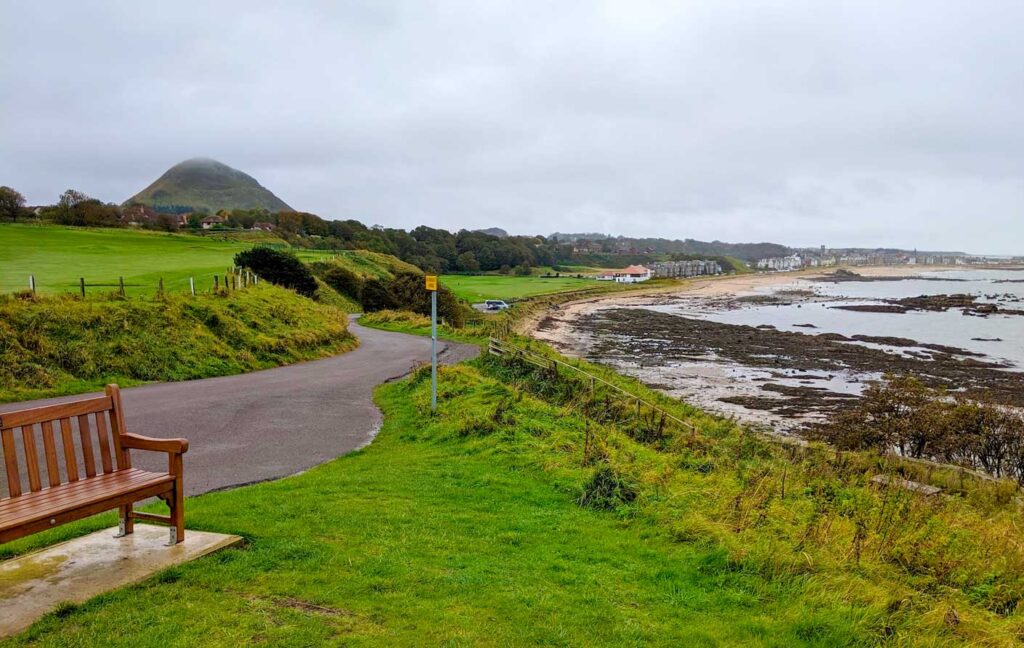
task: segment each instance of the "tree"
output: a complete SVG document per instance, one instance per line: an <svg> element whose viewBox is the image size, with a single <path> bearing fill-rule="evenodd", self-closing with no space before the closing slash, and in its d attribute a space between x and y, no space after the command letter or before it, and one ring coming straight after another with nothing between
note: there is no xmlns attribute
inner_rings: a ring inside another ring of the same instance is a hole
<svg viewBox="0 0 1024 648"><path fill-rule="evenodd" d="M235 254L234 261L237 266L248 268L261 277L274 284L289 288L307 297L312 297L318 288L314 277L308 267L304 264L293 254L263 246L259 246Z"/></svg>
<svg viewBox="0 0 1024 648"><path fill-rule="evenodd" d="M69 189L62 193L57 203L57 222L64 224L74 224L75 217L74 210L80 203L90 200L90 197L82 192L73 189Z"/></svg>
<svg viewBox="0 0 1024 648"><path fill-rule="evenodd" d="M476 272L480 270L480 264L473 253L469 251L467 251L458 255L457 260L457 266L459 270L470 272Z"/></svg>
<svg viewBox="0 0 1024 648"><path fill-rule="evenodd" d="M517 276L529 276L532 274L532 270L528 263L523 263L515 267L514 274Z"/></svg>
<svg viewBox="0 0 1024 648"><path fill-rule="evenodd" d="M25 204L25 200L22 194L10 187L4 186L0 188L0 218L8 218L15 223L18 216L21 212Z"/></svg>

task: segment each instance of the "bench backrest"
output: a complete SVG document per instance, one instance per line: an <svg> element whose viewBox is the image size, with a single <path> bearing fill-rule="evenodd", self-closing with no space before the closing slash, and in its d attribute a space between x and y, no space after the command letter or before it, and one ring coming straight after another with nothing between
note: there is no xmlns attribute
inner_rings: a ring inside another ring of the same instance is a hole
<svg viewBox="0 0 1024 648"><path fill-rule="evenodd" d="M0 482L0 499L18 497L23 494L131 467L129 453L121 447L120 436L125 430L119 389L116 385L107 385L104 396L94 397L46 406L0 413L0 452L5 479Z"/></svg>

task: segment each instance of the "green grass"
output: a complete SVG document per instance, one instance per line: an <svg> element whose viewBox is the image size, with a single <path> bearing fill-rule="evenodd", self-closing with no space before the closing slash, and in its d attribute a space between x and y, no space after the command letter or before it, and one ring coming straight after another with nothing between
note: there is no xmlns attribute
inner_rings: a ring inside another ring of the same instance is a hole
<svg viewBox="0 0 1024 648"><path fill-rule="evenodd" d="M383 430L371 446L293 478L189 499L186 518L190 528L242 534L248 544L162 573L140 584L49 615L7 645L340 645L363 646L422 645L700 646L727 645L1009 645L1024 634L1024 621L1017 612L993 612L987 607L1020 595L1018 512L985 499L983 487L969 497L932 500L890 497L866 487L856 455L843 467L814 454L786 457L734 427L679 404L672 406L701 429L658 447L636 443L622 428L590 423L597 460L583 461L584 410L558 404L569 393L544 380L521 382L512 368L483 359L474 365L442 369L439 415L430 417L427 372L378 388L377 399L385 414ZM637 494L635 502L597 511L575 503L599 467L606 466ZM893 505L881 538L870 524L862 556L855 563L848 543L860 511L880 503ZM108 515L13 543L0 552L10 555L114 523ZM778 496L779 468L788 468L788 496Z"/></svg>
<svg viewBox="0 0 1024 648"><path fill-rule="evenodd" d="M557 434L557 411L532 402L541 427L492 439L461 435L451 409L469 406L479 409L495 386L469 383L449 372L445 378L465 393L446 393L443 417L432 422L422 416L424 386L392 385L381 390L378 397L389 418L373 446L297 477L188 500L188 526L245 535L249 544L162 573L138 586L117 591L47 617L8 645L283 645L705 645L747 643L787 646L808 638L820 646L852 642L856 611L792 605L800 586L776 587L750 575L719 570L717 554L649 535L646 526L615 515L582 509L573 503L579 483L569 475L550 474L534 464L541 444L531 436ZM78 525L74 533L112 522L109 516Z"/></svg>
<svg viewBox="0 0 1024 648"><path fill-rule="evenodd" d="M149 295L155 293L162 277L167 292L188 292L190 277L194 277L198 291L210 290L215 275L223 276L232 264L234 254L253 245L252 241L227 240L221 237L161 233L126 229L61 227L48 225L0 224L0 295L27 289L30 274L34 274L38 292L48 294L79 291L79 279L85 277L88 294L116 289L120 277L124 277L127 295Z"/></svg>
<svg viewBox="0 0 1024 648"><path fill-rule="evenodd" d="M93 391L112 381L126 386L142 382L184 380L241 373L330 355L355 347L355 340L347 331L346 313L300 296L291 291L265 283L229 293L120 298L110 294L83 299L70 295L43 296L27 299L0 296L0 402Z"/></svg>
<svg viewBox="0 0 1024 648"><path fill-rule="evenodd" d="M529 276L525 277L496 275L447 275L441 277L440 281L460 298L472 303L478 303L488 299L510 300L548 294L589 289L597 289L600 284L592 279L578 279L574 277L541 278L537 276Z"/></svg>
<svg viewBox="0 0 1024 648"><path fill-rule="evenodd" d="M311 264L314 274L321 275L334 265L343 267L365 278L371 278L390 279L401 272L423 273L420 269L391 255L364 250L335 250L331 251L309 250L296 250L297 256L304 261Z"/></svg>

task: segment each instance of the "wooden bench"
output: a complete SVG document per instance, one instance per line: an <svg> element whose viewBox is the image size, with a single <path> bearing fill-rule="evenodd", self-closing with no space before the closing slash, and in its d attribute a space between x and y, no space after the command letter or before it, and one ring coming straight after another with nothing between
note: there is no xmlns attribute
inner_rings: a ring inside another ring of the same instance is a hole
<svg viewBox="0 0 1024 648"><path fill-rule="evenodd" d="M188 440L148 438L126 432L119 388L115 385L108 385L103 396L0 414L0 445L6 477L6 496L0 489L0 544L112 509L120 511L120 536L132 534L135 519L170 525L170 545L184 541L183 474L182 456L188 449ZM162 452L168 455L168 472L146 472L132 467L130 450ZM168 517L133 510L133 504L152 497L161 498L171 509Z"/></svg>

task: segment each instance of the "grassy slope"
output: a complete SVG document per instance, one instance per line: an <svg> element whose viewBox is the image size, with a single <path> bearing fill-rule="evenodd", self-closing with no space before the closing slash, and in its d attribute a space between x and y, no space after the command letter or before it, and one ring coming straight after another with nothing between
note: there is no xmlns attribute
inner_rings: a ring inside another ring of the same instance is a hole
<svg viewBox="0 0 1024 648"><path fill-rule="evenodd" d="M117 286L119 277L125 277L128 295L154 294L162 277L168 292L187 292L189 276L195 278L197 290L207 290L212 287L214 275L223 275L232 264L234 254L252 246L253 241L236 241L218 237L160 233L123 229L93 229L40 225L0 224L0 294L28 289L28 275L34 273L39 293L78 292L80 277L84 277L88 286L97 286L87 292L108 291Z"/></svg>
<svg viewBox="0 0 1024 648"><path fill-rule="evenodd" d="M23 300L0 296L0 402L96 390L109 381L126 385L145 381L182 380L239 373L330 355L355 346L355 340L347 332L345 313L329 306L316 303L287 290L264 283L226 295L172 296L122 299L110 295L84 299L65 295Z"/></svg>
<svg viewBox="0 0 1024 648"><path fill-rule="evenodd" d="M729 437L726 427L698 415L694 420L723 444L723 450L684 448L659 452L606 429L601 432L611 462L642 489L638 503L608 513L582 509L573 502L593 469L579 465L584 424L574 411L553 406L493 381L486 362L482 372L467 366L442 371L440 416L424 416L430 398L425 374L377 390L386 418L382 433L370 447L293 478L188 500L189 527L243 534L250 544L163 573L139 586L112 593L47 617L11 644L63 645L439 645L872 645L887 637L896 645L1006 644L1024 630L1019 616L1000 617L977 606L990 593L965 596L898 562L879 562L868 556L856 566L826 536L846 537L846 528L822 529L823 522L842 518L829 511L810 517L816 536L801 546L770 544L791 511L803 515L816 495L813 481L793 469L788 502L774 502L764 523L757 523L746 499L735 509L735 490L759 467L773 466L749 440ZM114 522L109 515L11 544L6 551L18 552ZM838 502L869 493L842 486ZM968 538L979 521L968 517L959 533ZM973 546L961 539L965 560L977 561ZM778 554L777 565L764 564L766 548ZM934 546L926 545L920 563L934 558Z"/></svg>
<svg viewBox="0 0 1024 648"><path fill-rule="evenodd" d="M391 255L364 250L344 250L332 251L302 250L297 252L299 258L311 264L314 272L320 275L333 265L337 265L347 269L365 278L380 278L389 279L399 272L423 273L420 269Z"/></svg>

